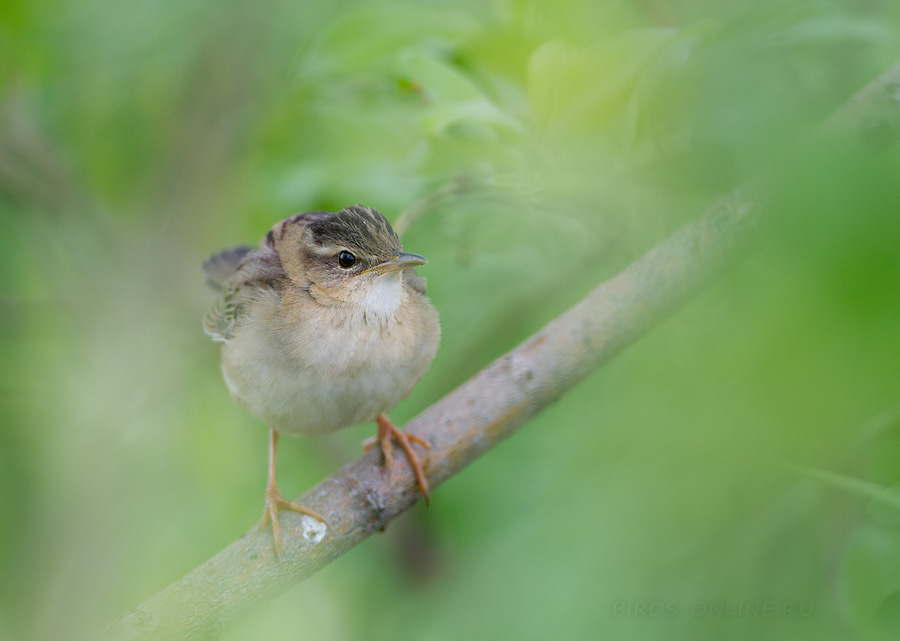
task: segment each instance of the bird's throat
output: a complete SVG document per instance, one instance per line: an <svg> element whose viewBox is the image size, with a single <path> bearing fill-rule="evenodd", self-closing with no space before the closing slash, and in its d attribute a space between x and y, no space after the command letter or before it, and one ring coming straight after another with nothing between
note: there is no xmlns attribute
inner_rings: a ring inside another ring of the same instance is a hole
<svg viewBox="0 0 900 641"><path fill-rule="evenodd" d="M366 317L373 317L383 321L393 318L397 311L403 303L405 298L404 286L401 271L387 273L380 276L363 288L359 301Z"/></svg>

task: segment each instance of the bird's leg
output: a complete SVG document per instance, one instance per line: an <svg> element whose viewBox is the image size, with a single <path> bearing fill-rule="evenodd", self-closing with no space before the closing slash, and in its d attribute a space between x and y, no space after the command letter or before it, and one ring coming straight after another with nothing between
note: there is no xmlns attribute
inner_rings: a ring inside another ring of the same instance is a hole
<svg viewBox="0 0 900 641"><path fill-rule="evenodd" d="M393 461L393 446L391 442L392 437L398 441L403 449L413 469L419 490L423 493L426 506L430 505L429 488L419 457L412 448L412 443L418 444L430 450L430 445L424 440L419 437L405 432L396 427L393 423L383 412L376 419L377 435L363 442L364 449L368 450L376 444L380 443L385 461L385 466L389 475Z"/></svg>
<svg viewBox="0 0 900 641"><path fill-rule="evenodd" d="M269 455L268 478L265 496L265 506L262 518L256 529L261 531L270 521L272 525L275 553L280 557L282 548L279 515L279 509L290 509L310 516L322 522L328 524L321 515L299 504L285 499L279 489L276 480L276 453L279 433L270 427L269 432Z"/></svg>

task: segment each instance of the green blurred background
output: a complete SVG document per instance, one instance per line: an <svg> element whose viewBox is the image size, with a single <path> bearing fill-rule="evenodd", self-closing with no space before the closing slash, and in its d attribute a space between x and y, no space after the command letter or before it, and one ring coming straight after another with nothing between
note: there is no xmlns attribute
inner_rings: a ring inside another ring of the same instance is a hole
<svg viewBox="0 0 900 641"><path fill-rule="evenodd" d="M900 158L896 145L861 151L847 141L814 137L816 124L900 57L900 4L892 0L665 0L429 2L138 0L14 0L0 5L0 510L0 639L81 639L154 594L251 528L260 516L265 479L266 429L230 399L220 378L217 348L201 332L200 319L210 300L198 264L223 246L257 241L274 222L298 211L362 203L377 207L402 228L406 249L428 256L429 293L442 315L444 339L433 369L391 416L401 424L533 332L732 188L752 177L763 185L772 206L751 254L665 322L523 428L519 434L434 492L431 509L418 505L400 521L239 623L224 639L882 639L900 631ZM286 495L296 496L354 456L371 425L320 438L281 440L279 478Z"/></svg>

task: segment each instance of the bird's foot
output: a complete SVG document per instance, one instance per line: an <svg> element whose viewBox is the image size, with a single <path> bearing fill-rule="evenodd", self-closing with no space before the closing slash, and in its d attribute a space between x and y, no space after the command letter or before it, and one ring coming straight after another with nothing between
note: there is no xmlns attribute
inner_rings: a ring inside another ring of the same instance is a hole
<svg viewBox="0 0 900 641"><path fill-rule="evenodd" d="M279 510L288 509L307 515L327 524L324 518L316 512L297 503L284 499L276 483L270 483L266 490L264 511L261 519L254 531L260 531L271 521L276 555L280 558L282 550L281 530L279 520Z"/></svg>
<svg viewBox="0 0 900 641"><path fill-rule="evenodd" d="M390 419L384 414L380 414L376 419L377 435L363 441L362 446L367 451L379 442L384 456L386 469L389 475L393 464L393 446L390 439L393 438L401 445L413 469L418 487L424 497L426 506L430 505L429 486L419 458L411 446L415 443L429 450L431 445L421 438L403 431L396 427Z"/></svg>

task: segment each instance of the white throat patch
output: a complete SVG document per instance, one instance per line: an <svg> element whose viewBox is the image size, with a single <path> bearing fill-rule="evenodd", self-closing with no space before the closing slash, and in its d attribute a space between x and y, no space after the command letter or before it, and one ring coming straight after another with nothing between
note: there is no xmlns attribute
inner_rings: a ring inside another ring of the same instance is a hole
<svg viewBox="0 0 900 641"><path fill-rule="evenodd" d="M366 288L361 302L366 313L371 314L382 320L392 317L403 302L403 287L402 274L399 270L382 275L377 278Z"/></svg>

